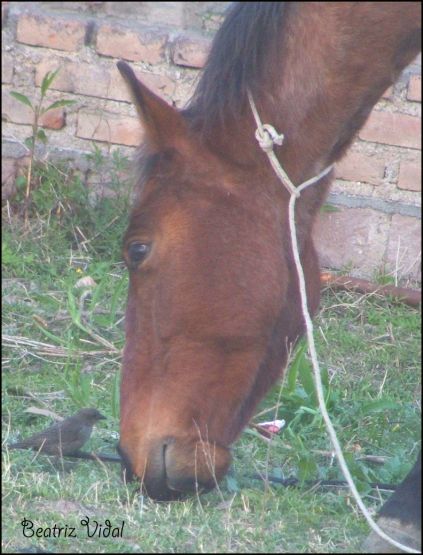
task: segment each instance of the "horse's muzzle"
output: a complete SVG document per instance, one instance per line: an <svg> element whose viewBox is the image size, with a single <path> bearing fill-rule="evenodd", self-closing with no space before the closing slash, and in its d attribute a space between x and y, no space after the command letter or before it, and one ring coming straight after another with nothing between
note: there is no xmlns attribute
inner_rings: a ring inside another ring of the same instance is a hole
<svg viewBox="0 0 423 555"><path fill-rule="evenodd" d="M140 480L143 491L150 497L158 501L164 501L181 499L190 494L201 493L213 489L228 470L231 460L230 453L228 449L215 443L188 438L167 438L163 440L151 442L145 454L143 450L133 450L128 446L120 445L118 449L123 461L125 480L130 481L136 479Z"/></svg>

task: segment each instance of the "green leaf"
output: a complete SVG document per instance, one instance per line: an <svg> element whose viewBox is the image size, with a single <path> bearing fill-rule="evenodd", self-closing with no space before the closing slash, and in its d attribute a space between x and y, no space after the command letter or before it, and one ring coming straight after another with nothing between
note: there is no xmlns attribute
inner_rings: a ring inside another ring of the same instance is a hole
<svg viewBox="0 0 423 555"><path fill-rule="evenodd" d="M349 452L344 452L344 457L348 468L356 486L359 492L362 494L368 493L371 488L369 484L370 480L366 467L358 461L355 458L354 454Z"/></svg>
<svg viewBox="0 0 423 555"><path fill-rule="evenodd" d="M387 399L379 399L371 402L363 403L361 407L360 414L362 416L377 412L381 412L385 410L398 410L403 407L398 403Z"/></svg>
<svg viewBox="0 0 423 555"><path fill-rule="evenodd" d="M90 376L83 374L79 366L80 365L74 366L74 362L69 359L64 371L63 381L66 388L73 401L79 406L90 406L91 381Z"/></svg>
<svg viewBox="0 0 423 555"><path fill-rule="evenodd" d="M18 258L16 254L11 248L8 244L2 241L2 248L1 252L2 256L2 266L3 264L6 266L12 263L12 264L15 263L16 259Z"/></svg>
<svg viewBox="0 0 423 555"><path fill-rule="evenodd" d="M326 366L320 368L321 378L323 388L327 390L329 387L329 377L328 370Z"/></svg>
<svg viewBox="0 0 423 555"><path fill-rule="evenodd" d="M117 371L114 378L112 389L112 415L116 418L118 418L119 414L120 392L120 373L121 372Z"/></svg>
<svg viewBox="0 0 423 555"><path fill-rule="evenodd" d="M263 437L257 430L250 428L245 428L243 431L243 433L251 435L255 437L261 438Z"/></svg>
<svg viewBox="0 0 423 555"><path fill-rule="evenodd" d="M372 489L370 485L367 481L359 479L360 478L354 478L354 482L356 487L361 496L368 494L371 490Z"/></svg>
<svg viewBox="0 0 423 555"><path fill-rule="evenodd" d="M310 398L316 404L316 396L313 377L312 368L311 364L304 354L303 360L302 358L302 363L299 367L299 379L305 391Z"/></svg>
<svg viewBox="0 0 423 555"><path fill-rule="evenodd" d="M286 395L284 393L282 396L282 400L283 398L284 402L288 402L292 403L295 407L299 407L303 405L309 398L305 391L304 390L301 386L297 386L299 387L296 387L294 392Z"/></svg>
<svg viewBox="0 0 423 555"><path fill-rule="evenodd" d="M317 465L315 461L312 457L304 455L300 457L298 468L298 477L301 482L312 478L315 473L316 475L317 469Z"/></svg>
<svg viewBox="0 0 423 555"><path fill-rule="evenodd" d="M276 478L280 479L284 479L284 475L283 471L281 467L275 467L274 469L273 467L272 475Z"/></svg>
<svg viewBox="0 0 423 555"><path fill-rule="evenodd" d="M34 139L33 137L29 137L24 140L25 147L26 145L28 149L32 150L34 147Z"/></svg>
<svg viewBox="0 0 423 555"><path fill-rule="evenodd" d="M320 412L316 409L311 408L306 406L301 406L300 409L301 412L304 413L310 414L314 416L318 415L319 413Z"/></svg>
<svg viewBox="0 0 423 555"><path fill-rule="evenodd" d="M409 472L410 468L405 462L403 458L396 455L395 456L388 458L385 463L383 469L387 476L386 481L390 481L394 482L403 479L403 476Z"/></svg>
<svg viewBox="0 0 423 555"><path fill-rule="evenodd" d="M81 324L80 323L80 315L79 315L77 307L75 298L70 289L68 291L68 308L72 321L77 325Z"/></svg>
<svg viewBox="0 0 423 555"><path fill-rule="evenodd" d="M24 95L20 93L13 91L9 93L12 95L10 96L12 96L22 103L28 106L33 110L35 110L34 109L30 100Z"/></svg>
<svg viewBox="0 0 423 555"><path fill-rule="evenodd" d="M234 493L240 491L240 488L238 483L235 477L228 475L226 475L226 484L229 491Z"/></svg>
<svg viewBox="0 0 423 555"><path fill-rule="evenodd" d="M31 323L34 325L38 328L40 332L59 345L66 345L66 343L63 337L60 337L54 334L47 330L42 326L35 320Z"/></svg>
<svg viewBox="0 0 423 555"><path fill-rule="evenodd" d="M24 188L26 185L27 181L26 177L25 177L21 175L17 177L15 183L17 188Z"/></svg>
<svg viewBox="0 0 423 555"><path fill-rule="evenodd" d="M90 394L91 388L91 377L81 372L79 376L79 383L82 396L82 401L80 405L85 406L89 405Z"/></svg>
<svg viewBox="0 0 423 555"><path fill-rule="evenodd" d="M47 137L43 129L39 129L37 133L37 138L45 144L47 143Z"/></svg>
<svg viewBox="0 0 423 555"><path fill-rule="evenodd" d="M41 86L41 96L43 99L47 91L50 87L57 74L60 70L60 67L56 70L51 72L47 72L47 73L44 77Z"/></svg>
<svg viewBox="0 0 423 555"><path fill-rule="evenodd" d="M324 213L327 212L336 212L340 211L340 209L332 204L327 203L323 205L322 206L320 210L320 211Z"/></svg>
<svg viewBox="0 0 423 555"><path fill-rule="evenodd" d="M297 377L299 369L303 362L307 348L307 344L304 340L298 348L295 356L292 362L288 371L288 375L285 383L284 392L288 394L293 393L295 389Z"/></svg>
<svg viewBox="0 0 423 555"><path fill-rule="evenodd" d="M60 101L56 101L46 108L42 110L42 114L46 113L47 111L52 110L59 107L71 105L75 104L77 102L74 100L58 100Z"/></svg>

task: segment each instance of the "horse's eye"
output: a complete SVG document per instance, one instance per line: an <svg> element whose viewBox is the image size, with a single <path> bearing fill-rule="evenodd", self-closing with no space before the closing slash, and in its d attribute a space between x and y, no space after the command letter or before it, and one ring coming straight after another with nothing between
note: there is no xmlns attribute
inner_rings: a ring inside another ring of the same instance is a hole
<svg viewBox="0 0 423 555"><path fill-rule="evenodd" d="M143 261L144 258L146 257L150 250L150 246L147 244L136 242L129 244L128 251L129 259L132 264L137 264Z"/></svg>

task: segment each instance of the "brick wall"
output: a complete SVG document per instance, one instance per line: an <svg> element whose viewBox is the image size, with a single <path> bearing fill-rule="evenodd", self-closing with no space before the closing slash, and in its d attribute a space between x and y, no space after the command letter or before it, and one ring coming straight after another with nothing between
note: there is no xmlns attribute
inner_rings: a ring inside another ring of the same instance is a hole
<svg viewBox="0 0 423 555"><path fill-rule="evenodd" d="M399 278L410 278L421 282L421 60L420 55L403 73L393 87L389 88L375 107L348 153L336 166L336 178L329 200L337 205L338 212L322 213L316 229L321 263L330 267L341 268L351 267L351 274L371 277L380 272L389 273Z"/></svg>
<svg viewBox="0 0 423 555"><path fill-rule="evenodd" d="M24 139L30 135L31 112L9 95L10 90L17 90L33 98L40 94L40 82L47 71L61 67L60 72L48 94L47 103L64 98L77 100L76 104L47 114L42 123L47 130L49 141L46 155L67 160L81 172L89 184L90 169L84 153L91 150L94 141L106 154L118 149L131 157L141 139L142 130L124 84L116 68L117 58L130 61L142 80L158 94L178 106L183 106L193 91L199 70L204 64L213 34L220 25L227 2L3 2L2 102L3 136L2 198L13 193L15 176L25 159ZM316 227L317 242L322 264L333 269L346 268L355 275L373 277L376 272L391 272L401 278L420 279L421 120L421 62L419 57L404 72L396 84L387 91L375 108L348 154L336 167L336 178L328 201L338 208L333 212L323 212Z"/></svg>

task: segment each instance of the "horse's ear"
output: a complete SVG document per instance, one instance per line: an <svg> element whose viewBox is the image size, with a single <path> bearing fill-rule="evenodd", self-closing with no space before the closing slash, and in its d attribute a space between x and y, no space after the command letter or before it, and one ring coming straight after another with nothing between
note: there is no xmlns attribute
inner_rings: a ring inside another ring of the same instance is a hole
<svg viewBox="0 0 423 555"><path fill-rule="evenodd" d="M122 61L118 61L117 67L127 83L144 128L146 135L146 140L153 149L159 149L169 146L173 146L177 137L182 135L185 131L185 127L183 119L179 112L151 91L143 84L139 80L130 66Z"/></svg>

